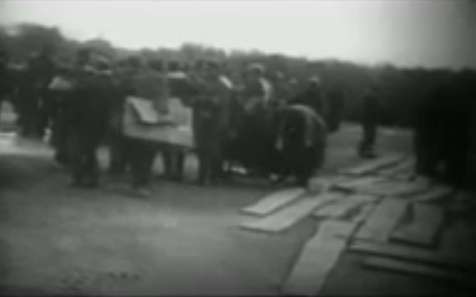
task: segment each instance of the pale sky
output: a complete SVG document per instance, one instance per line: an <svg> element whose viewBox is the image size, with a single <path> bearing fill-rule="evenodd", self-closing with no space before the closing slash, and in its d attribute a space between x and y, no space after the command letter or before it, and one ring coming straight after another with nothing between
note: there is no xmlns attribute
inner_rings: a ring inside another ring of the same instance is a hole
<svg viewBox="0 0 476 297"><path fill-rule="evenodd" d="M369 63L388 62L401 66L450 67L458 68L467 67L476 68L476 2L460 0L369 0L262 1L239 1L225 0L205 1L197 0L153 1L131 0L116 1L112 0L50 0L0 0L0 22L9 24L27 21L57 26L69 37L81 40L98 37L102 37L121 47L133 48L150 47L177 47L186 42L200 43L226 49L257 49L261 51L280 53L311 58L334 58L357 62Z"/></svg>

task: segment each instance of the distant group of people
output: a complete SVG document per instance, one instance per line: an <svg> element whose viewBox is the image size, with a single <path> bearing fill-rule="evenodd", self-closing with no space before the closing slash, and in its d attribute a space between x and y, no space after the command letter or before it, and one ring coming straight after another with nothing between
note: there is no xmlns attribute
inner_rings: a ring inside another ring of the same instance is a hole
<svg viewBox="0 0 476 297"><path fill-rule="evenodd" d="M18 125L23 136L43 138L48 127L52 130L51 143L55 149L55 162L71 168L72 185L84 187L97 187L99 180L98 147L106 142L109 149L109 173L113 175L132 173L132 186L142 195L147 195L147 187L150 183L153 163L158 153L162 156L165 171L164 178L179 180L183 177L186 150L166 143L155 143L126 135L123 130L126 99L132 96L151 101L158 115L168 113L167 97L176 97L193 111L193 132L195 148L199 163L198 183L204 185L226 178L229 169L236 160L252 174L277 177L280 181L293 174L301 185L305 185L315 169L323 164L326 136L339 130L345 103L344 92L336 88L324 93L323 84L317 76L310 77L305 87L298 87L296 80L287 78L280 72L270 73L260 64L252 64L245 70L242 81L233 81L226 75L220 63L202 60L187 68L177 62L152 59L147 61L135 56L114 63L83 48L77 54L75 61L68 65L59 65L50 52L44 51L30 59L24 67L8 66L8 58L4 53L0 57L0 74L6 73L0 84L0 97L11 97L18 115ZM469 130L471 117L469 113L474 95L464 85L454 84L436 90L428 100L423 100L418 113L415 129L415 149L417 160L417 173L433 177L437 175L442 165L449 181L460 186L467 185L469 177L465 163L475 155L465 151L475 142ZM358 155L364 158L377 158L375 147L381 107L378 88L374 85L363 98L361 116L362 140L358 147Z"/></svg>
<svg viewBox="0 0 476 297"><path fill-rule="evenodd" d="M178 63L154 59L146 61L137 57L131 57L115 63L86 49L82 49L77 54L75 61L68 65L59 65L53 58L52 53L46 50L28 60L24 67L10 67L8 86L14 86L9 90L2 91L11 97L18 115L18 124L22 135L26 137L43 138L48 127L52 130L51 143L55 149L55 162L71 168L72 184L78 186L97 186L99 179L99 169L96 151L102 143L107 142L110 152L109 173L116 175L131 171L135 190L145 193L151 178L151 169L158 151L162 154L166 178L182 179L185 151L163 143L159 144L123 134L124 105L129 96L151 100L158 114L167 113L167 102L159 98L177 97L193 111L193 131L195 147L199 162L198 182L203 185L225 177L227 169L233 161L239 161L254 174L268 175L272 173L297 175L300 182L305 183L312 173L301 160L281 162L276 149L276 140L280 140L281 150L297 149L287 143L294 137L310 139L316 143L326 136L312 137L312 133L326 134L319 129L310 129L314 125L326 126L324 121L315 120L314 117L325 118L330 131L337 131L342 116L343 96L338 90L334 91L332 100L326 100L318 77L312 77L302 92L296 89L295 81L286 79L280 72L270 76L261 64L248 65L242 81L233 82L225 75L220 63L213 61L199 61L187 69ZM286 117L295 117L294 112L299 120L284 120L280 109L292 105L302 105L306 108L286 113ZM301 149L308 149L302 141ZM182 73L173 77L172 73ZM7 65L5 56L3 66Z"/></svg>

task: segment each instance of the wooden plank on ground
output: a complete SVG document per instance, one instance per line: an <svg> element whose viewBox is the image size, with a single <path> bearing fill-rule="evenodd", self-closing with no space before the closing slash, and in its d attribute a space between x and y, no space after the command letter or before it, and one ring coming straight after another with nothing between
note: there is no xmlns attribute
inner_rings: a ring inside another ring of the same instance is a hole
<svg viewBox="0 0 476 297"><path fill-rule="evenodd" d="M408 225L398 229L392 233L390 239L400 242L420 245L428 247L434 246L439 232L443 226L444 218L444 211L440 206L434 205L428 205L417 203L413 205L413 217L412 222Z"/></svg>
<svg viewBox="0 0 476 297"><path fill-rule="evenodd" d="M370 216L376 207L375 202L373 203L362 206L359 213L354 216L351 220L353 223L360 224L366 221Z"/></svg>
<svg viewBox="0 0 476 297"><path fill-rule="evenodd" d="M395 176L399 174L406 173L412 173L414 170L415 160L412 158L407 158L407 159L396 165L396 166L384 169L378 172L378 174L383 176L390 177Z"/></svg>
<svg viewBox="0 0 476 297"><path fill-rule="evenodd" d="M338 193L323 193L310 197L306 197L301 199L296 203L263 218L258 219L240 224L241 228L255 231L259 231L275 233L283 231L291 227L308 216L317 208L335 201L342 195Z"/></svg>
<svg viewBox="0 0 476 297"><path fill-rule="evenodd" d="M335 184L348 180L349 180L349 176L324 176L320 177L316 177L311 179L309 183L309 190L312 191L326 191L334 187Z"/></svg>
<svg viewBox="0 0 476 297"><path fill-rule="evenodd" d="M252 205L241 210L246 214L259 215L264 215L269 214L295 201L301 197L305 192L305 188L291 188L289 189L285 189L274 193L265 197L253 205Z"/></svg>
<svg viewBox="0 0 476 297"><path fill-rule="evenodd" d="M448 187L440 186L429 190L428 192L424 193L421 194L411 198L412 203L413 202L431 202L438 201L445 198L449 196L453 193L453 190Z"/></svg>
<svg viewBox="0 0 476 297"><path fill-rule="evenodd" d="M370 258L365 260L364 266L374 268L383 269L396 272L404 273L429 277L451 281L460 284L464 285L469 288L475 288L474 277L463 273L453 271L445 270L427 266L423 264L412 263L395 260L391 259L375 258Z"/></svg>
<svg viewBox="0 0 476 297"><path fill-rule="evenodd" d="M387 198L380 202L372 213L372 214L362 226L356 235L356 239L386 242L391 232L406 212L408 204L407 202L400 200L391 198Z"/></svg>
<svg viewBox="0 0 476 297"><path fill-rule="evenodd" d="M368 195L355 195L344 197L335 203L320 208L314 212L313 216L320 218L324 217L327 218L339 218L344 216L354 209L360 206L376 201L376 197Z"/></svg>
<svg viewBox="0 0 476 297"><path fill-rule="evenodd" d="M281 290L282 294L286 295L307 296L317 296L320 292L325 284L329 274L337 262L341 254L345 249L347 241L355 229L355 224L349 223L326 221L320 226L316 235L306 243L288 278L285 282Z"/></svg>
<svg viewBox="0 0 476 297"><path fill-rule="evenodd" d="M355 178L351 180L345 180L341 182L336 183L334 186L335 189L349 190L351 191L357 189L355 188L371 185L377 184L380 182L385 181L385 179L381 177L367 176L369 177Z"/></svg>
<svg viewBox="0 0 476 297"><path fill-rule="evenodd" d="M388 166L390 166L401 161L404 157L401 155L391 155L389 156L383 157L356 167L342 170L341 172L344 173L354 175L359 175L366 174L381 168Z"/></svg>
<svg viewBox="0 0 476 297"><path fill-rule="evenodd" d="M404 196L409 196L419 194L428 190L429 185L424 182L406 182L402 181L398 182L394 181L390 181L388 182L381 182L374 185L364 186L356 189L356 192L369 194L374 195L391 197Z"/></svg>
<svg viewBox="0 0 476 297"><path fill-rule="evenodd" d="M349 246L349 251L363 253L380 256L427 264L438 267L458 269L464 271L475 271L475 266L467 258L456 255L450 255L420 248L416 248L400 245L384 243L366 242L358 241Z"/></svg>

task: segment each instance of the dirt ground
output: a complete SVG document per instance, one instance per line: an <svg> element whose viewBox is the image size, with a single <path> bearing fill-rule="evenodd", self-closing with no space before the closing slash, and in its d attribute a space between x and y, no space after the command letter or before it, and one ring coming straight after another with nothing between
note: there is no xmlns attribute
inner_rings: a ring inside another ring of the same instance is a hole
<svg viewBox="0 0 476 297"><path fill-rule="evenodd" d="M6 134L0 138L0 203L1 211L0 234L0 289L10 294L115 295L277 295L281 284L286 278L304 243L315 231L318 224L310 219L280 235L267 235L241 230L236 226L247 218L238 211L277 188L264 181L235 180L227 184L208 188L196 187L190 183L196 168L196 162L192 157L187 160L187 181L182 183L164 181L157 177L153 187L153 197L144 200L129 195L128 178L104 178L101 188L92 190L76 189L68 186L68 174L63 170L54 168L51 162L52 151L44 145L27 141L16 141ZM341 259L325 287L325 294L340 295L424 294L439 293L454 288L429 280L391 273L367 270L359 266L359 256L345 254ZM323 174L360 162L356 156L356 146L360 137L360 129L346 125L339 133L331 137ZM383 154L411 151L410 134L405 131L385 130L380 133L379 148ZM106 163L106 152L101 150L102 165ZM161 168L159 159L155 171L160 174Z"/></svg>

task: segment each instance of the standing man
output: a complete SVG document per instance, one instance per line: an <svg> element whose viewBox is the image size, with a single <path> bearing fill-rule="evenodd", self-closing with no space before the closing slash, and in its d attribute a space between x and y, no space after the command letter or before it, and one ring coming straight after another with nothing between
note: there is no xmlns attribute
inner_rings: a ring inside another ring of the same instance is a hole
<svg viewBox="0 0 476 297"><path fill-rule="evenodd" d="M378 125L379 117L379 111L380 107L377 92L377 88L373 85L363 99L363 102L361 118L361 123L363 131L363 139L359 147L359 155L363 158L374 158L378 155L376 155L374 146L376 141Z"/></svg>
<svg viewBox="0 0 476 297"><path fill-rule="evenodd" d="M328 97L328 103L327 117L328 127L329 131L327 132L333 133L339 131L341 121L343 116L344 106L344 92L340 88L335 87L331 91Z"/></svg>
<svg viewBox="0 0 476 297"><path fill-rule="evenodd" d="M0 114L1 112L1 105L6 98L9 92L9 88L11 88L10 76L8 72L8 70L7 53L2 49L0 49L0 77L3 79L0 79Z"/></svg>
<svg viewBox="0 0 476 297"><path fill-rule="evenodd" d="M25 136L32 136L41 139L44 133L44 129L46 124L44 113L44 100L48 85L51 81L55 72L55 66L53 61L50 56L50 52L48 49L44 49L38 56L32 55L29 60L25 77L20 88L20 112L22 127L22 134Z"/></svg>
<svg viewBox="0 0 476 297"><path fill-rule="evenodd" d="M42 139L52 116L52 99L48 90L48 86L53 79L56 72L56 66L52 56L52 52L50 48L45 48L40 53L33 61L30 69L32 73L35 86L35 93L34 91L35 100L38 104L36 112L37 113L34 133Z"/></svg>
<svg viewBox="0 0 476 297"><path fill-rule="evenodd" d="M199 94L195 99L193 105L193 130L199 163L199 176L198 181L199 185L205 185L211 182L215 182L221 177L223 169L223 148L227 133L228 119L228 106L230 99L232 87L231 82L225 77L220 74L218 62L212 61L206 61L204 67L204 71L202 76L197 82L199 86Z"/></svg>
<svg viewBox="0 0 476 297"><path fill-rule="evenodd" d="M71 148L71 130L72 119L71 119L74 103L73 98L75 95L75 88L81 78L91 75L91 69L92 59L91 53L87 48L82 48L76 54L76 58L70 70L67 68L61 70L60 75L71 84L71 90L67 90L63 91L57 102L57 112L54 123L52 140L55 151L54 160L58 166L63 166L70 165L72 149Z"/></svg>
<svg viewBox="0 0 476 297"><path fill-rule="evenodd" d="M148 188L150 184L153 166L158 150L157 144L151 141L130 137L126 137L126 143L127 157L130 161L133 179L132 184L133 189L138 196L149 197L151 194ZM164 69L164 61L155 59L143 64L133 80L134 95L142 99L148 100L152 102L156 112L162 114L167 113L166 97L163 73Z"/></svg>
<svg viewBox="0 0 476 297"><path fill-rule="evenodd" d="M242 93L245 116L244 130L247 131L244 136L243 151L244 162L251 168L258 171L256 173L260 175L269 176L271 166L272 158L270 154L272 146L273 113L271 107L271 95L272 89L270 84L264 77L264 67L260 64L251 64L247 70L243 91Z"/></svg>
<svg viewBox="0 0 476 297"><path fill-rule="evenodd" d="M301 104L312 108L319 116L324 117L324 101L321 83L318 77L311 77L307 88L293 100L289 103L294 104Z"/></svg>
<svg viewBox="0 0 476 297"><path fill-rule="evenodd" d="M109 154L110 154L108 171L112 175L120 175L125 173L130 166L130 161L128 158L126 147L126 139L123 133L123 122L125 102L127 97L135 94L135 90L133 80L139 71L140 63L139 58L132 57L120 62L118 71L116 74L116 82L119 93L118 101L114 105L111 118L111 124L109 136Z"/></svg>
<svg viewBox="0 0 476 297"><path fill-rule="evenodd" d="M162 158L164 166L164 177L167 179L179 181L183 179L183 170L185 158L185 153L183 149L166 144L163 144L161 148ZM177 97L187 96L187 90L183 90L188 87L188 86L184 72L182 70L178 61L172 61L168 64L166 76L166 81L169 92L168 93L169 98L179 96ZM184 98L179 98L183 103Z"/></svg>
<svg viewBox="0 0 476 297"><path fill-rule="evenodd" d="M75 186L86 187L96 187L99 182L99 167L97 157L97 149L105 137L109 123L113 104L117 99L118 93L113 81L110 63L105 59L97 59L93 64L91 69L77 78L76 85L68 106L68 122L70 137L71 158L70 162L72 170L72 183Z"/></svg>

